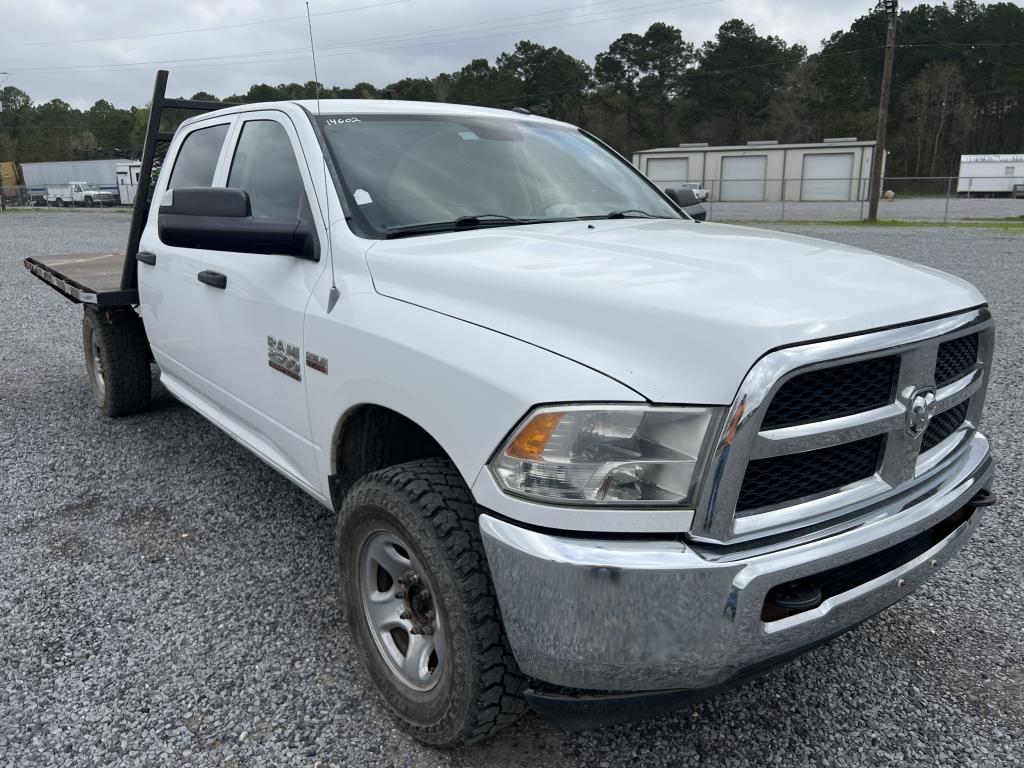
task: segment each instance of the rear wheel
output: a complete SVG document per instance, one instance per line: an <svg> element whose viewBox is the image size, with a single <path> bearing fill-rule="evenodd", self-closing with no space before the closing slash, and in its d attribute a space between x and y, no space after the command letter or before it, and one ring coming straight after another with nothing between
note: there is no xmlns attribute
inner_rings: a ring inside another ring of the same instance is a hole
<svg viewBox="0 0 1024 768"><path fill-rule="evenodd" d="M372 684L400 725L418 740L437 747L452 747L478 740L516 721L527 709L521 694L524 684L505 637L477 523L477 507L457 470L446 460L432 459L412 462L375 472L357 481L345 498L339 517L337 551L342 593L349 625Z"/></svg>
<svg viewBox="0 0 1024 768"><path fill-rule="evenodd" d="M61 198L57 198L55 201L57 207L63 207L63 201Z"/></svg>
<svg viewBox="0 0 1024 768"><path fill-rule="evenodd" d="M104 313L87 307L83 320L83 342L88 377L95 401L105 415L115 417L141 412L149 406L151 398L150 348L141 319L131 310L120 310Z"/></svg>

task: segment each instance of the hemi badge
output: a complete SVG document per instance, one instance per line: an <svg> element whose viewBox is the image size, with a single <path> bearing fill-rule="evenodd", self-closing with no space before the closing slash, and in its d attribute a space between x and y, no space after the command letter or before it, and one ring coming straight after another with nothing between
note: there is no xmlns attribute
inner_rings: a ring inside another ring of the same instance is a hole
<svg viewBox="0 0 1024 768"><path fill-rule="evenodd" d="M328 374L328 359L314 353L307 351L306 354L306 364L307 366L324 374Z"/></svg>

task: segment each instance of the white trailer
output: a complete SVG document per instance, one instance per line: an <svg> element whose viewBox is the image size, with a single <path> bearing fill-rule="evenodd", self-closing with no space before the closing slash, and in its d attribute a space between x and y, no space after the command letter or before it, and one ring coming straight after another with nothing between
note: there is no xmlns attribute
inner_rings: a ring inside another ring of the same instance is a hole
<svg viewBox="0 0 1024 768"><path fill-rule="evenodd" d="M1024 196L1024 154L988 154L986 155L961 155L957 191L960 196L1001 197Z"/></svg>
<svg viewBox="0 0 1024 768"><path fill-rule="evenodd" d="M117 163L116 171L117 185L120 203L123 205L130 205L134 203L135 195L141 172L141 161L127 161Z"/></svg>
<svg viewBox="0 0 1024 768"><path fill-rule="evenodd" d="M117 164L126 160L108 159L97 160L62 161L21 163L25 186L42 188L49 185L67 184L77 180L112 190L116 184L115 171Z"/></svg>

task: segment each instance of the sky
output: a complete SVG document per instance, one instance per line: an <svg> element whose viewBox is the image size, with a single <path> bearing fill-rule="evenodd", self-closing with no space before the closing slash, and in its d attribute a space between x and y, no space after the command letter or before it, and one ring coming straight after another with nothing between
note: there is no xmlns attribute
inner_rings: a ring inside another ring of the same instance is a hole
<svg viewBox="0 0 1024 768"><path fill-rule="evenodd" d="M202 89L219 97L245 92L252 83L304 82L313 79L305 1L295 0L0 0L0 73L0 87L14 85L27 92L37 104L58 97L82 109L103 98L120 107L145 104L151 93L155 69L170 69L168 94L187 97ZM684 38L698 45L712 38L722 21L738 17L754 25L760 34L773 34L818 51L822 40L870 10L873 0L517 0L513 3L478 0L310 0L320 82L347 87L364 80L380 87L407 76L434 76L440 72L457 70L474 58L494 59L521 39L558 47L589 63L624 31L643 32L652 22L663 21L681 29Z"/></svg>

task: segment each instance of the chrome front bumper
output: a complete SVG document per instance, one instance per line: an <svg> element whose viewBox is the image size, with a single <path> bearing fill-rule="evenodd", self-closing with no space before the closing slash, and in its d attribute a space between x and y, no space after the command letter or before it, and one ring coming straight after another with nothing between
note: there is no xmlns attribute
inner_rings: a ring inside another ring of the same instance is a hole
<svg viewBox="0 0 1024 768"><path fill-rule="evenodd" d="M890 571L825 600L817 608L766 623L761 616L768 591L781 584L814 575L878 553L934 527L964 506L991 482L993 470L987 438L976 433L958 457L910 493L875 510L853 527L818 539L738 552L699 550L677 541L602 540L552 535L522 528L486 514L480 517L481 530L508 637L521 670L534 679L573 688L610 691L644 691L709 688L848 629L912 592L966 543L980 523L981 509L926 551Z"/></svg>

